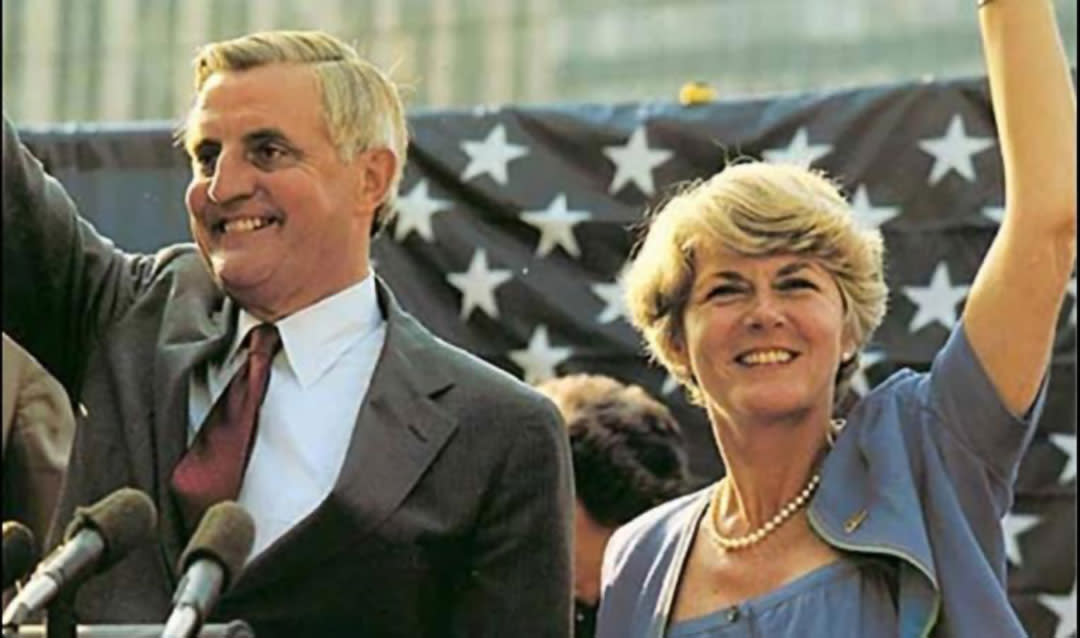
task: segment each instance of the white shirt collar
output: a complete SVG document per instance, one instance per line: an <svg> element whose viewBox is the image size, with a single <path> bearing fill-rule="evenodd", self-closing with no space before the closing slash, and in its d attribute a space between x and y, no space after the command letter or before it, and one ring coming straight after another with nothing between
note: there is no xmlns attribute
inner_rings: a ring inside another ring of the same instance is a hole
<svg viewBox="0 0 1080 638"><path fill-rule="evenodd" d="M370 273L365 279L343 290L276 322L286 357L301 386L305 387L317 380L336 362L349 347L380 326L384 320L378 304L374 278ZM263 322L243 309L238 312L236 336L227 356L225 368L231 368L232 361L237 355L244 336L252 329Z"/></svg>

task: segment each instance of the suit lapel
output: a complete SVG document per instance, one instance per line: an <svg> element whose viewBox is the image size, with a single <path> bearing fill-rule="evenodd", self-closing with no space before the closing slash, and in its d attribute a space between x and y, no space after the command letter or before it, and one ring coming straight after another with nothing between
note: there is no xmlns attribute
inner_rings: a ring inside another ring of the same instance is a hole
<svg viewBox="0 0 1080 638"><path fill-rule="evenodd" d="M292 571L314 565L355 544L361 536L370 532L399 506L457 427L455 420L440 407L433 397L453 385L451 378L443 369L437 342L426 330L402 310L381 280L376 279L380 305L387 320L386 337L368 392L362 403L343 466L331 494L307 517L274 543L248 565L236 585L236 596L266 584Z"/></svg>
<svg viewBox="0 0 1080 638"><path fill-rule="evenodd" d="M199 301L196 295L186 295L169 303L176 310L167 315L162 327L160 345L155 351L154 372L154 413L152 417L156 465L155 472L155 493L151 495L158 509L161 545L169 576L175 584L177 577L176 564L185 543L183 524L169 489L171 473L186 448L189 415L188 400L191 373L196 366L214 356L225 352L235 323L236 307L230 300L218 295L209 303Z"/></svg>

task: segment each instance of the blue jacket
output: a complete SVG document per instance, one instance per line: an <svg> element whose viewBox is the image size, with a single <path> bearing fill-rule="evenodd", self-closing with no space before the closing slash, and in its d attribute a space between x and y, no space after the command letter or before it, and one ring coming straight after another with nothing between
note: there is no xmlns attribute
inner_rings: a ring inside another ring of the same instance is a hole
<svg viewBox="0 0 1080 638"><path fill-rule="evenodd" d="M897 559L898 619L902 638L1020 637L1027 636L1009 603L1005 585L1006 564L1001 518L1009 511L1018 464L1030 441L1045 399L1046 379L1032 408L1022 419L1008 413L967 341L962 327L956 328L927 373L899 370L860 401L848 416L848 423L822 465L822 481L807 511L811 527L825 542L842 551L883 555ZM711 487L650 510L616 531L605 552L597 638L661 638L666 630L676 587Z"/></svg>

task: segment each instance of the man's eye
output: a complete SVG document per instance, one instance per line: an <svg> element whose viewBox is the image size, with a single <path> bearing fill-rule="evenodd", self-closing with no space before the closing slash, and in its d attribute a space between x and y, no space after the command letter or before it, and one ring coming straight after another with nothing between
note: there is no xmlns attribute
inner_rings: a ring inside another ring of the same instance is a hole
<svg viewBox="0 0 1080 638"><path fill-rule="evenodd" d="M256 162L263 165L277 161L283 158L287 155L287 150L280 146L272 144L265 144L255 148L253 154Z"/></svg>
<svg viewBox="0 0 1080 638"><path fill-rule="evenodd" d="M195 161L200 172L205 175L210 175L214 172L217 156L216 152L205 151L196 153L195 157Z"/></svg>

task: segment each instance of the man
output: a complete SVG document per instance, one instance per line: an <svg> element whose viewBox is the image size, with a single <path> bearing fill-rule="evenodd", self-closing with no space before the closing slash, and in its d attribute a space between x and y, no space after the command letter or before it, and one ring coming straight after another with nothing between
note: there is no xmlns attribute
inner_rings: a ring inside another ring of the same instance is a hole
<svg viewBox="0 0 1080 638"><path fill-rule="evenodd" d="M595 618L600 595L600 574L604 550L615 529L651 507L686 493L691 488L685 443L681 430L669 410L638 386L623 384L608 376L578 374L550 380L537 386L538 390L553 400L563 416L571 444L576 493L574 562L575 638L591 638L595 632Z"/></svg>
<svg viewBox="0 0 1080 638"><path fill-rule="evenodd" d="M76 606L80 622L161 622L178 578L175 562L199 516L212 501L233 497L253 514L257 529L253 557L214 615L217 619L243 618L260 636L509 636L564 637L570 635L571 471L567 444L554 406L509 376L434 337L399 307L387 286L372 273L368 257L371 238L388 217L405 158L406 132L402 105L393 84L342 42L317 32L269 32L206 46L195 58L197 98L181 133L194 173L185 197L196 246L171 246L150 257L122 253L78 218L71 202L4 124L4 323L88 408L88 421L79 431L57 520L66 521L74 509L127 484L148 491L160 510L161 546L141 549L81 589ZM232 425L255 422L254 435Z"/></svg>

